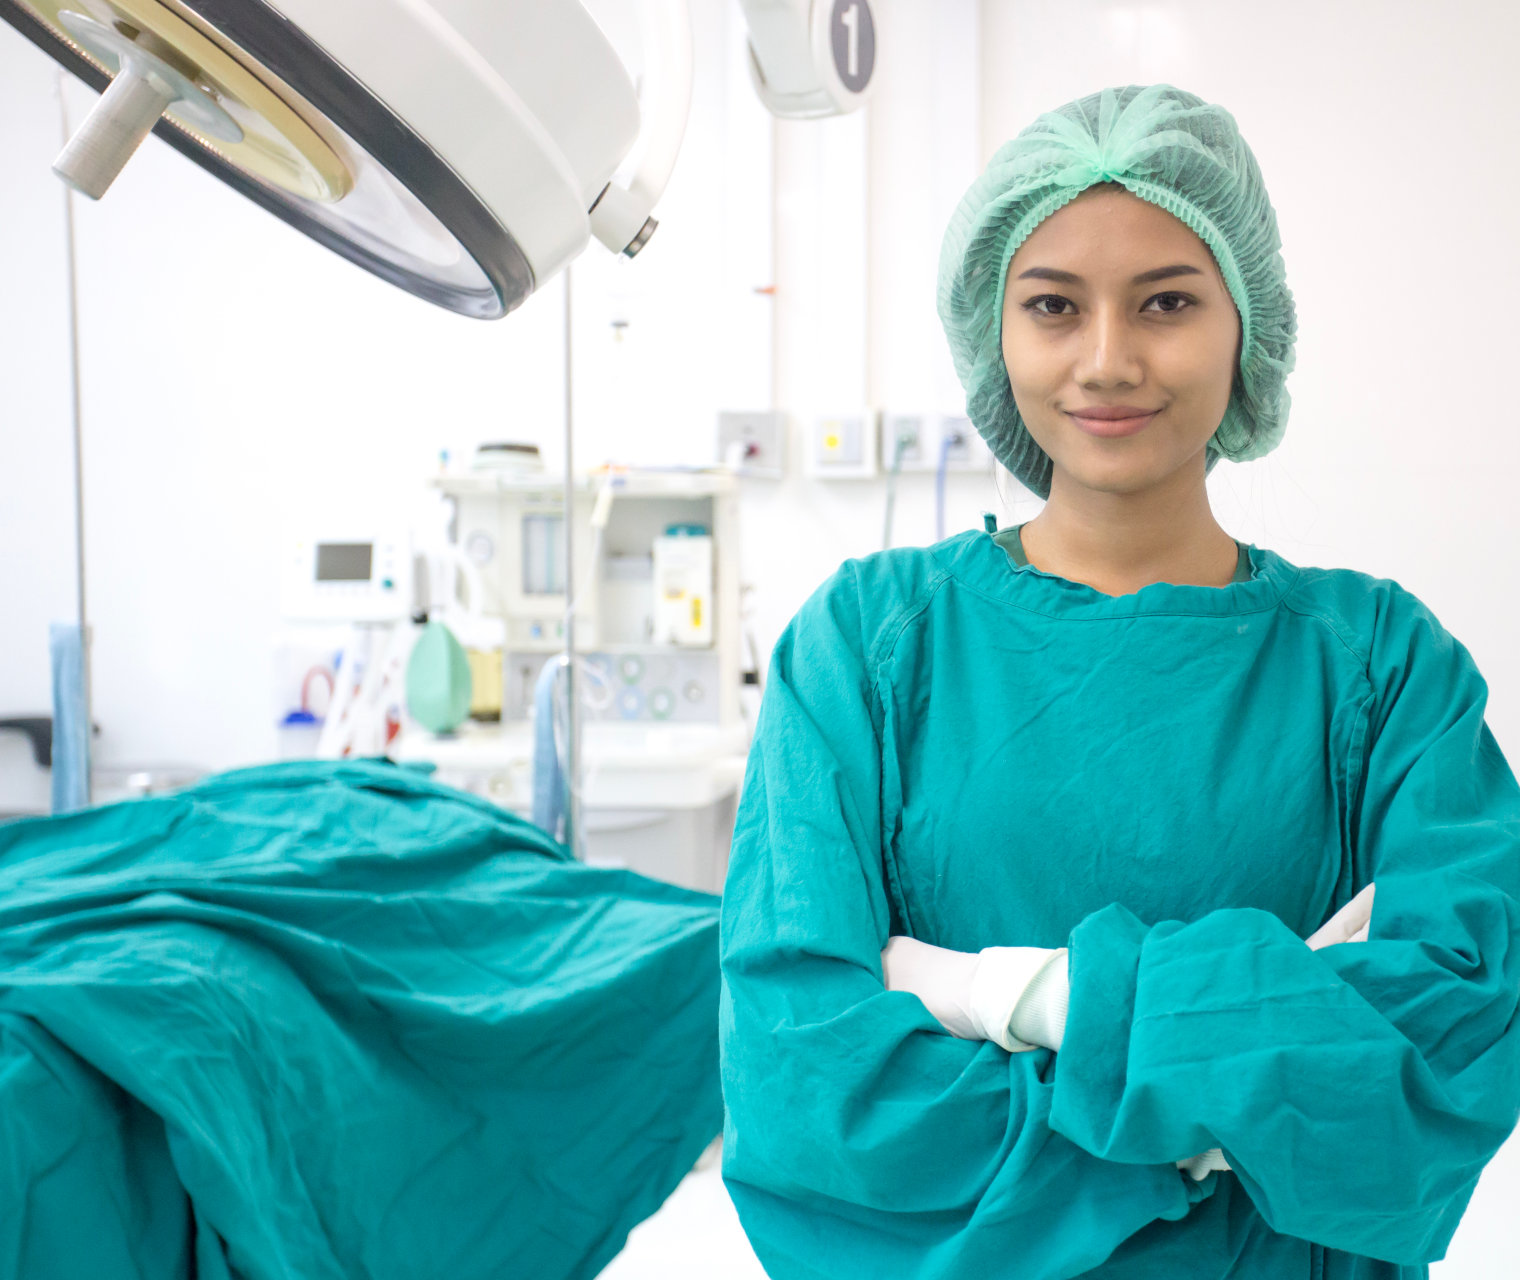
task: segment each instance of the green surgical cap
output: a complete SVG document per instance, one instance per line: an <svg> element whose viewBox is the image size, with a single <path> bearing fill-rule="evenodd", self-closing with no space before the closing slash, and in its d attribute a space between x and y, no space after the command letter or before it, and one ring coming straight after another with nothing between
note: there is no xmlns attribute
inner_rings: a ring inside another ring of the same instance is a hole
<svg viewBox="0 0 1520 1280"><path fill-rule="evenodd" d="M1228 111L1168 84L1103 89L1041 116L1000 149L961 200L946 232L939 264L938 308L972 421L1000 462L1031 490L1048 499L1053 463L1029 433L1015 404L1001 349L1002 312L1007 270L1015 251L1042 221L1091 186L1112 181L1171 213L1194 231L1213 253L1242 321L1240 356L1226 413L1207 447L1206 472L1222 457L1241 462L1268 454L1283 438L1290 401L1284 380L1294 365L1295 310L1285 277L1276 218L1255 159Z"/></svg>

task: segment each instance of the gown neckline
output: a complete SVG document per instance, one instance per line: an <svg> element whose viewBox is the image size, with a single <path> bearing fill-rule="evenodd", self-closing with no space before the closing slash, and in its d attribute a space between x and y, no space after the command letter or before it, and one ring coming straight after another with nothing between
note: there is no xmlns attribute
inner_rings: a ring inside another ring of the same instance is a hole
<svg viewBox="0 0 1520 1280"><path fill-rule="evenodd" d="M1137 591L1112 597L1085 583L1076 582L1026 564L1017 565L991 531L974 528L934 546L938 561L955 577L979 591L1022 608L1046 615L1080 620L1170 614L1209 616L1236 616L1273 608L1291 587L1301 570L1270 550L1248 543L1243 544L1252 570L1249 579L1220 586L1158 582L1145 585Z"/></svg>

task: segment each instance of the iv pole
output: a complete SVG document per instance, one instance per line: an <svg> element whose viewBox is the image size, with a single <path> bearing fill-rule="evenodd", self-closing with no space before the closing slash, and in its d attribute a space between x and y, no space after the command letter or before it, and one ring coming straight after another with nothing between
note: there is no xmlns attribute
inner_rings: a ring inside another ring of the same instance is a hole
<svg viewBox="0 0 1520 1280"><path fill-rule="evenodd" d="M77 255L72 188L63 183L70 352L76 551L78 653L66 655L80 664L79 674L82 724L69 724L68 707L54 706L54 808L57 812L61 798L69 809L88 807L93 801L92 735L93 725L90 628L88 620L86 590L86 564L77 273ZM73 796L61 797L56 781L59 772L58 753L74 753L79 767ZM63 69L56 68L56 83L62 131L65 147L71 138ZM58 650L52 655L55 664L65 657L66 650ZM60 671L53 671L55 690L59 685Z"/></svg>
<svg viewBox="0 0 1520 1280"><path fill-rule="evenodd" d="M566 594L564 675L566 696L565 843L574 857L583 858L584 848L581 819L580 772L580 720L578 690L576 681L574 616L576 602L573 550L573 529L576 509L575 504L573 459L572 270L567 266L564 271L564 519L564 582Z"/></svg>

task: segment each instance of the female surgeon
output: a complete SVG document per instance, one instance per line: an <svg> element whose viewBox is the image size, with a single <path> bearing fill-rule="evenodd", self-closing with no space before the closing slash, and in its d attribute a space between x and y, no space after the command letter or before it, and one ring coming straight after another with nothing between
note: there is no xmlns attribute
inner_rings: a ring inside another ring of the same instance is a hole
<svg viewBox="0 0 1520 1280"><path fill-rule="evenodd" d="M1263 456L1284 434L1296 323L1275 220L1256 162L1228 112L1174 86L1109 88L1043 115L1000 150L958 206L941 251L940 310L973 421L1000 462L1047 503L1025 526L849 559L804 603L775 646L738 815L721 917L724 1182L771 1280L1059 1280L1080 1275L1115 1280L1413 1280L1444 1254L1480 1174L1520 1118L1520 789L1484 718L1487 686L1467 650L1399 583L1346 569L1303 568L1228 535L1211 515L1204 479L1217 461Z"/></svg>

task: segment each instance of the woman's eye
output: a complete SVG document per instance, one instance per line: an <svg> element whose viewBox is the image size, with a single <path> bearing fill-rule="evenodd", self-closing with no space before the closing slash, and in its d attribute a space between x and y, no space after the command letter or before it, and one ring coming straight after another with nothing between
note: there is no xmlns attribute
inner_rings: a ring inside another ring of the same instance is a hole
<svg viewBox="0 0 1520 1280"><path fill-rule="evenodd" d="M1064 310L1051 310L1042 305L1047 303L1060 308L1064 308L1071 305L1068 299L1055 295L1042 295L1022 304L1024 310L1040 315L1053 317L1064 317L1072 314ZM1193 306L1193 300L1185 294L1168 292L1156 295L1147 301L1145 310L1149 308L1151 303L1162 302L1171 304L1162 306L1157 313L1162 314L1176 314Z"/></svg>
<svg viewBox="0 0 1520 1280"><path fill-rule="evenodd" d="M1048 302L1063 306L1068 304L1068 300L1055 295L1041 295L1023 304L1023 308L1027 311L1032 311L1037 314L1051 316L1062 315L1066 313L1045 310L1040 307L1041 303Z"/></svg>
<svg viewBox="0 0 1520 1280"><path fill-rule="evenodd" d="M1173 292L1169 292L1156 295L1146 303L1164 300L1170 300L1183 306L1171 306L1162 309L1161 314L1174 314L1191 306L1193 302L1185 295Z"/></svg>

